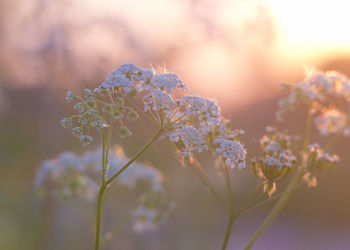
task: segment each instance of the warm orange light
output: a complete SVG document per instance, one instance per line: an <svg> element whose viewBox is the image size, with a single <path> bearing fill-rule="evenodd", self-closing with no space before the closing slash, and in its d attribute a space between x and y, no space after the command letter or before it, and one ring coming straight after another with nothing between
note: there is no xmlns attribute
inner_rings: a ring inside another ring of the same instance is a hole
<svg viewBox="0 0 350 250"><path fill-rule="evenodd" d="M350 51L350 32L348 32L350 22L349 21L348 14L350 7L350 1L338 0L328 1L310 0L306 1L300 0L287 1L273 0L265 0L274 16L276 26L278 27L280 49L289 56L296 57L313 57L319 55L324 55L332 53L342 53Z"/></svg>

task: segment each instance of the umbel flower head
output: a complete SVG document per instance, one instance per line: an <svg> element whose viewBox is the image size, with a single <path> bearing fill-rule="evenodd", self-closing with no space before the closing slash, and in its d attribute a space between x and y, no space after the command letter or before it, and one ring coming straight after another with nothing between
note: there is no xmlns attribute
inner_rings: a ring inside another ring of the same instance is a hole
<svg viewBox="0 0 350 250"><path fill-rule="evenodd" d="M237 167L241 169L245 167L245 158L247 153L243 145L238 141L234 140L230 140L221 138L218 138L214 140L214 144L217 144L216 153L220 155L227 166L233 168Z"/></svg>
<svg viewBox="0 0 350 250"><path fill-rule="evenodd" d="M252 167L254 174L264 181L264 190L270 196L275 192L276 188L276 182L281 180L285 178L290 172L290 171L294 166L296 162L296 156L292 152L292 148L294 143L298 138L289 135L285 133L280 132L273 128L267 127L268 134L263 136L260 140L260 145L262 152L262 156L252 161Z"/></svg>
<svg viewBox="0 0 350 250"><path fill-rule="evenodd" d="M240 130L231 130L228 122L221 114L220 108L215 100L189 94L186 86L177 75L169 72L160 73L150 70L144 70L132 64L123 64L107 76L106 80L93 91L85 88L83 98L71 92L67 92L67 101L74 104L74 109L77 113L62 120L62 125L66 128L71 130L73 135L78 138L83 146L87 146L93 141L92 130L98 131L109 126L117 119L121 125L119 131L122 138L132 135L132 131L126 126L127 122L134 121L139 117L139 113L148 117L157 125L176 146L185 157L194 157L194 153L199 153L209 150L215 153L222 159L224 164L234 167L243 168L245 164L246 151L239 141Z"/></svg>
<svg viewBox="0 0 350 250"><path fill-rule="evenodd" d="M80 156L70 152L64 152L54 159L43 161L35 179L35 186L45 192L50 192L55 196L62 199L69 199L78 198L91 203L96 201L98 191L99 175L101 171L101 166L102 154L101 150L96 150ZM154 230L166 217L173 207L173 203L168 196L164 184L164 178L162 173L154 167L134 162L131 167L125 170L116 180L118 184L132 189L141 184L144 194L139 200L138 206L135 209L135 214L140 215L141 211L146 208L154 214L154 218L147 217L147 226L140 227L140 216L135 216L133 224L136 232L143 232L149 230ZM129 160L123 153L120 147L116 147L115 151L109 154L108 168L107 177L109 178L119 171L124 164Z"/></svg>
<svg viewBox="0 0 350 250"><path fill-rule="evenodd" d="M308 150L305 154L304 156L306 159L308 168L306 173L304 174L303 179L308 185L310 187L314 187L317 185L316 172L321 171L332 168L337 164L339 163L339 159L338 155L325 152L319 145L318 143L313 143L308 146Z"/></svg>
<svg viewBox="0 0 350 250"><path fill-rule="evenodd" d="M315 118L314 122L321 135L340 134L347 136L350 136L350 131L349 116L350 112L349 108L350 94L350 80L340 73L333 71L322 72L314 69L305 69L305 80L292 86L284 84L283 87L287 92L287 96L279 101L279 110L276 115L278 120L282 120L287 112L295 109L301 105L304 104L313 110Z"/></svg>
<svg viewBox="0 0 350 250"><path fill-rule="evenodd" d="M179 104L176 100L175 93L188 91L185 85L176 74L170 73L157 73L151 70L144 70L132 64L123 64L107 76L105 81L103 82L93 91L89 89L84 89L84 93L82 97L70 91L67 92L66 100L70 103L74 103L74 110L78 113L63 119L60 123L67 129L72 129L72 134L80 139L82 145L86 146L94 140L91 134L93 129L99 131L103 128L107 127L117 119L122 125L120 129L120 133L121 137L130 136L132 133L126 125L126 121L136 121L139 117L139 111L152 119L159 126L163 126L171 121L179 110Z"/></svg>

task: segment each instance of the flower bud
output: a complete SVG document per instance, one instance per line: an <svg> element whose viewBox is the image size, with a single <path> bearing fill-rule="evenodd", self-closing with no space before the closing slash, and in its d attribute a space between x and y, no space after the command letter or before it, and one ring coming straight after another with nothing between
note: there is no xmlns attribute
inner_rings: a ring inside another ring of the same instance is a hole
<svg viewBox="0 0 350 250"><path fill-rule="evenodd" d="M139 117L138 113L136 111L132 110L131 109L128 113L128 116L127 116L130 121L134 121L138 119Z"/></svg>
<svg viewBox="0 0 350 250"><path fill-rule="evenodd" d="M78 138L82 135L82 131L81 127L75 127L73 128L72 129L72 134L74 137L78 137Z"/></svg>
<svg viewBox="0 0 350 250"><path fill-rule="evenodd" d="M122 126L121 128L120 126L120 136L123 138L129 136L133 135L132 134L132 133L126 126Z"/></svg>
<svg viewBox="0 0 350 250"><path fill-rule="evenodd" d="M82 135L80 138L80 142L83 147L87 147L93 140L93 137L92 137L88 135Z"/></svg>
<svg viewBox="0 0 350 250"><path fill-rule="evenodd" d="M75 104L73 108L77 111L77 112L82 113L84 112L84 108L85 108L83 103L81 102L79 102Z"/></svg>
<svg viewBox="0 0 350 250"><path fill-rule="evenodd" d="M69 91L67 92L66 101L69 103L75 100L77 97L73 92Z"/></svg>
<svg viewBox="0 0 350 250"><path fill-rule="evenodd" d="M61 125L65 128L67 129L71 127L72 125L72 119L70 118L63 118L61 121Z"/></svg>

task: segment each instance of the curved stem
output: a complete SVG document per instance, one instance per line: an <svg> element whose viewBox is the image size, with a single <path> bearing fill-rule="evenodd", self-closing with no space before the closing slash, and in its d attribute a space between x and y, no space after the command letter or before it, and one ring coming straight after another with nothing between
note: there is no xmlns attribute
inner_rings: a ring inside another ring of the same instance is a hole
<svg viewBox="0 0 350 250"><path fill-rule="evenodd" d="M226 166L224 166L225 171L224 171L225 173L226 185L228 192L230 204L230 211L232 215L234 212L234 202L232 189L231 185L230 178L228 170L228 167Z"/></svg>
<svg viewBox="0 0 350 250"><path fill-rule="evenodd" d="M106 182L107 177L107 173L108 169L107 170L108 165L108 161L109 151L110 148L112 135L113 131L114 122L112 119L112 121L109 128L108 133L107 139L107 143L105 151L105 155L104 159L105 157L104 169L105 167L104 172L105 170L103 178Z"/></svg>
<svg viewBox="0 0 350 250"><path fill-rule="evenodd" d="M227 246L231 234L232 226L233 228L233 223L236 217L234 216L235 212L234 207L234 200L231 183L229 174L228 170L228 166L224 165L224 170L226 182L226 187L228 192L230 205L229 214L229 218L228 227L227 227L225 236L224 241L222 246L222 250L225 250Z"/></svg>
<svg viewBox="0 0 350 250"><path fill-rule="evenodd" d="M264 221L245 247L245 250L250 250L256 241L263 233L273 221L279 214L290 197L294 188L298 183L303 174L303 173L302 168L298 169L290 183L288 185L285 191L274 207Z"/></svg>
<svg viewBox="0 0 350 250"><path fill-rule="evenodd" d="M259 202L253 203L250 205L244 206L237 210L235 214L237 217L244 213L245 213L249 211L267 204L272 201L278 199L276 198L280 198L284 193L280 193L276 195L275 195L270 198ZM289 191L290 192L291 192L297 189L302 186L303 183L299 183L298 185L294 187L295 188Z"/></svg>
<svg viewBox="0 0 350 250"><path fill-rule="evenodd" d="M307 166L307 160L304 154L307 150L309 142L310 135L312 122L312 114L309 109L307 116L305 134L303 146L302 157L302 161L300 167L296 170L295 174L286 188L282 195L268 215L248 243L245 248L245 250L250 250L255 243L258 238L260 237L273 221L280 213L291 196L292 192L298 184L304 173L304 170Z"/></svg>
<svg viewBox="0 0 350 250"><path fill-rule="evenodd" d="M222 246L222 250L226 250L230 236L233 225L235 218L235 217L231 215L229 218L229 222L226 230L224 241Z"/></svg>
<svg viewBox="0 0 350 250"><path fill-rule="evenodd" d="M105 179L105 174L106 170L105 161L106 154L105 153L106 148L105 145L105 128L102 128L101 131L102 147L102 157L101 168L102 166L101 175L101 183L103 183L104 185Z"/></svg>
<svg viewBox="0 0 350 250"><path fill-rule="evenodd" d="M116 178L128 167L143 153L149 148L152 144L159 136L163 131L162 127L149 141L146 145L142 148L126 163L119 171L106 181L106 185L108 185L112 183L115 178Z"/></svg>
<svg viewBox="0 0 350 250"><path fill-rule="evenodd" d="M100 248L101 228L102 212L104 196L106 190L109 184L116 178L129 166L144 152L148 149L151 145L159 136L162 132L164 130L160 129L143 148L136 153L117 173L110 178L111 179L105 180L102 176L102 179L98 195L97 204L96 226L95 245L95 250L99 250ZM102 175L106 173L105 172L108 162L108 152L111 140L112 132L112 128L111 126L108 135L106 150L103 150L102 165ZM104 138L103 140L103 145L104 143ZM105 147L105 145L102 146Z"/></svg>
<svg viewBox="0 0 350 250"><path fill-rule="evenodd" d="M96 225L95 244L95 250L99 250L100 245L101 227L102 211L104 195L106 190L106 186L105 184L101 184L100 189L98 194L97 207Z"/></svg>
<svg viewBox="0 0 350 250"><path fill-rule="evenodd" d="M213 195L214 197L218 202L225 210L228 215L230 214L230 211L225 204L217 191L217 190L210 180L207 174L203 168L198 164L198 167L196 166L192 166L190 163L190 166L193 171L198 177L205 186L209 192L210 191ZM199 170L198 172L197 167Z"/></svg>

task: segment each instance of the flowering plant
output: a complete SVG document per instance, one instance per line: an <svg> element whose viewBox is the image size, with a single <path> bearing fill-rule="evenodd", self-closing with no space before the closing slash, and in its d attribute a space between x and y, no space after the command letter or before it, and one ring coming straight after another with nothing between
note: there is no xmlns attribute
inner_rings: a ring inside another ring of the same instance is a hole
<svg viewBox="0 0 350 250"><path fill-rule="evenodd" d="M280 121L289 112L305 104L307 108L306 131L303 137L289 135L286 131L280 131L272 127L266 127L267 134L260 139L261 155L253 158L248 165L247 150L240 140L243 130L231 128L230 123L222 114L217 101L190 94L186 86L175 73L160 73L153 70L144 70L132 64L124 64L107 76L106 80L93 90L85 89L83 97L68 91L66 101L74 104L73 108L76 113L62 120L61 124L80 140L81 145L86 147L94 140L93 130L99 131L101 139L101 148L81 156L68 152L63 153L56 159L43 162L35 182L39 186L50 190L62 198L79 197L97 205L96 213L95 250L99 250L106 239L101 240L102 209L105 193L114 182L129 187L135 187L141 180L149 183L133 214L133 228L137 232L155 229L173 209L174 205L165 189L163 175L157 168L141 164L135 161L158 139L167 139L176 149L182 164L190 168L223 208L228 217L228 225L221 249L227 248L234 221L243 213L277 199L276 204L245 248L250 250L255 242L280 212L295 189L305 183L309 186L317 186L316 173L331 168L340 160L337 155L328 153L338 138L343 135L349 136L350 127L348 117L350 90L350 80L336 72L320 72L313 70L307 71L305 80L293 86L283 85L287 96L278 103L280 107L276 116ZM127 127L129 123L137 120L142 115L152 122L157 130L152 138L130 158L124 155L120 147L111 152L111 140L114 135L116 125L119 125L119 136L123 138L132 135L132 131ZM230 182L234 169L243 169L250 166L257 180L257 188L238 205ZM222 173L227 191L226 199L214 184L206 170L200 163L199 158L203 152L209 152L215 159L220 173ZM318 143L309 144L312 121L322 136L335 135L330 144L322 148ZM280 191L279 184L290 180L284 191Z"/></svg>

